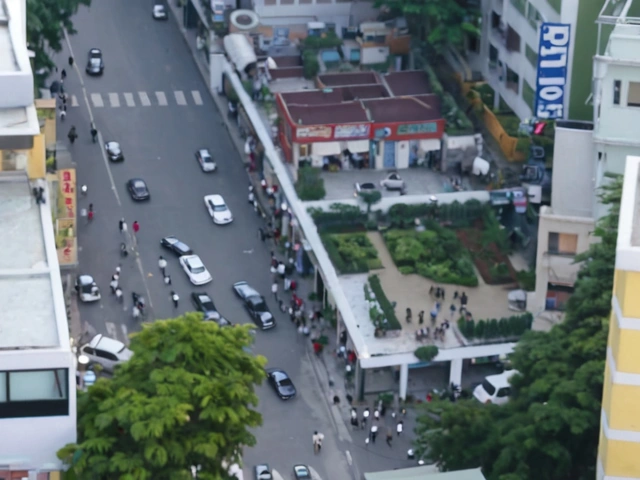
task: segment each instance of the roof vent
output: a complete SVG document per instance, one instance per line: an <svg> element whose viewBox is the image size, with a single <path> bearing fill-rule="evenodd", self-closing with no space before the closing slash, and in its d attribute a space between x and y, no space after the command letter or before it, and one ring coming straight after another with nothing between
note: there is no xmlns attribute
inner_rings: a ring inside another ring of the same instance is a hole
<svg viewBox="0 0 640 480"><path fill-rule="evenodd" d="M232 12L230 16L230 22L233 26L239 30L243 31L252 30L256 28L259 24L259 17L254 11L250 10L243 9L239 9Z"/></svg>

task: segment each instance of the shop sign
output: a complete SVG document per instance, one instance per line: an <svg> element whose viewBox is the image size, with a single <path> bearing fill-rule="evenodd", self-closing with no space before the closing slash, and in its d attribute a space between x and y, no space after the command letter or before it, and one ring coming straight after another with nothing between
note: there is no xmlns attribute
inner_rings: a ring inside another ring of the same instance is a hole
<svg viewBox="0 0 640 480"><path fill-rule="evenodd" d="M63 204L62 208L64 212L59 216L74 219L76 218L76 175L75 169L63 169L58 171L59 185L61 200Z"/></svg>
<svg viewBox="0 0 640 480"><path fill-rule="evenodd" d="M58 260L60 265L77 265L77 245L75 237L67 237L63 239L63 243L61 247L57 249L58 256Z"/></svg>
<svg viewBox="0 0 640 480"><path fill-rule="evenodd" d="M541 119L564 119L564 97L566 84L570 36L570 24L543 23L541 27L539 45L535 102L535 115Z"/></svg>
<svg viewBox="0 0 640 480"><path fill-rule="evenodd" d="M397 134L400 135L428 134L437 133L438 127L437 122L428 122L430 123L412 124L406 124L398 126L397 130Z"/></svg>
<svg viewBox="0 0 640 480"><path fill-rule="evenodd" d="M307 127L300 127L296 128L296 138L324 138L328 139L332 137L332 132L331 127L325 126L311 126Z"/></svg>
<svg viewBox="0 0 640 480"><path fill-rule="evenodd" d="M348 125L338 125L335 127L334 138L337 139L343 139L360 138L369 137L370 131L370 124L352 124Z"/></svg>

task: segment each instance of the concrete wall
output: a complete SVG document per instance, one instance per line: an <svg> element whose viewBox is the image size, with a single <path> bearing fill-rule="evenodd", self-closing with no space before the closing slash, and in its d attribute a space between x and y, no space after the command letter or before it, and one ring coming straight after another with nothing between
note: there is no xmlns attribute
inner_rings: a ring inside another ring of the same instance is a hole
<svg viewBox="0 0 640 480"><path fill-rule="evenodd" d="M28 159L27 171L29 179L44 178L46 173L46 158L45 137L45 133L34 136L34 146L29 152Z"/></svg>
<svg viewBox="0 0 640 480"><path fill-rule="evenodd" d="M351 10L351 2L341 2L331 1L328 3L318 3L314 0L309 4L300 2L302 0L288 0L292 3L286 3L282 0L274 0L276 5L271 5L265 4L265 0L254 0L253 3L255 12L260 16L261 24L269 26L281 26L286 27L292 24L302 24L313 21L320 21L332 23L336 23L336 27L345 27L349 26ZM337 28L339 33L342 28Z"/></svg>
<svg viewBox="0 0 640 480"><path fill-rule="evenodd" d="M360 63L364 65L369 65L385 63L387 60L390 52L389 47L385 46L376 46L372 47L361 47L361 59Z"/></svg>
<svg viewBox="0 0 640 480"><path fill-rule="evenodd" d="M26 37L24 27L24 23L22 1L9 1L4 3L9 18L8 27L4 26L0 28L8 28L11 42L7 47L12 48L16 63L16 67L15 71L6 71L0 72L0 92L11 92L11 95L0 95L0 108L11 108L26 107L32 105L34 101L34 81L26 45Z"/></svg>

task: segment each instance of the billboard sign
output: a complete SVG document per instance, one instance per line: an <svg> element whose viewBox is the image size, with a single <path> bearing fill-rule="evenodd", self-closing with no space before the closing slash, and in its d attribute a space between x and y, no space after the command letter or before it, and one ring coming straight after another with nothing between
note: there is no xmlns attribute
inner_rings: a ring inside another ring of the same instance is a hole
<svg viewBox="0 0 640 480"><path fill-rule="evenodd" d="M366 138L370 137L370 124L348 124L346 125L336 125L334 132L334 138L337 139Z"/></svg>
<svg viewBox="0 0 640 480"><path fill-rule="evenodd" d="M538 56L535 107L534 115L541 119L564 119L564 102L567 76L570 35L570 24L544 23L541 26Z"/></svg>

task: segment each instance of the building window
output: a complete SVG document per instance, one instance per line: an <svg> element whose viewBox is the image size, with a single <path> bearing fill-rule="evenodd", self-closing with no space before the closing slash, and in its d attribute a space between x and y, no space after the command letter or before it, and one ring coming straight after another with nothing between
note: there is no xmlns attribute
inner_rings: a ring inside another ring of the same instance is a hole
<svg viewBox="0 0 640 480"><path fill-rule="evenodd" d="M640 107L640 82L629 82L628 87L627 106ZM615 91L614 93L614 102L615 100Z"/></svg>
<svg viewBox="0 0 640 480"><path fill-rule="evenodd" d="M559 285L551 283L548 283L545 301L545 309L555 311L564 311L567 303L574 291L573 287L564 285Z"/></svg>
<svg viewBox="0 0 640 480"><path fill-rule="evenodd" d="M520 36L513 28L509 26L507 30L506 45L507 50L513 52L520 52L521 43Z"/></svg>
<svg viewBox="0 0 640 480"><path fill-rule="evenodd" d="M619 80L614 80L613 99L613 104L616 105L620 105L621 85L621 81Z"/></svg>
<svg viewBox="0 0 640 480"><path fill-rule="evenodd" d="M537 31L539 22L541 22L542 18L538 10L530 3L528 3L527 14L527 18L531 26Z"/></svg>
<svg viewBox="0 0 640 480"><path fill-rule="evenodd" d="M300 144L299 147L299 157L302 158L307 157L311 155L311 145L309 144Z"/></svg>
<svg viewBox="0 0 640 480"><path fill-rule="evenodd" d="M519 90L519 75L514 71L507 66L506 73L506 87L511 90L518 94Z"/></svg>
<svg viewBox="0 0 640 480"><path fill-rule="evenodd" d="M67 369L56 369L52 370L35 370L0 372L0 418L16 418L46 416L68 415L68 400L69 382Z"/></svg>
<svg viewBox="0 0 640 480"><path fill-rule="evenodd" d="M578 238L577 234L558 233L550 232L548 238L548 253L558 255L575 255L577 251Z"/></svg>
<svg viewBox="0 0 640 480"><path fill-rule="evenodd" d="M526 0L511 0L511 4L521 13L521 15L525 16L526 12Z"/></svg>
<svg viewBox="0 0 640 480"><path fill-rule="evenodd" d="M535 68L537 68L538 60L538 55L536 51L527 44L525 42L525 54L527 59L531 65Z"/></svg>
<svg viewBox="0 0 640 480"><path fill-rule="evenodd" d="M533 111L535 107L534 102L535 104L535 92L532 86L525 80L523 80L523 86L522 97L525 102Z"/></svg>
<svg viewBox="0 0 640 480"><path fill-rule="evenodd" d="M549 5L554 9L556 13L561 14L562 0L548 0Z"/></svg>
<svg viewBox="0 0 640 480"><path fill-rule="evenodd" d="M277 0L264 0L264 5L267 6L277 5Z"/></svg>

